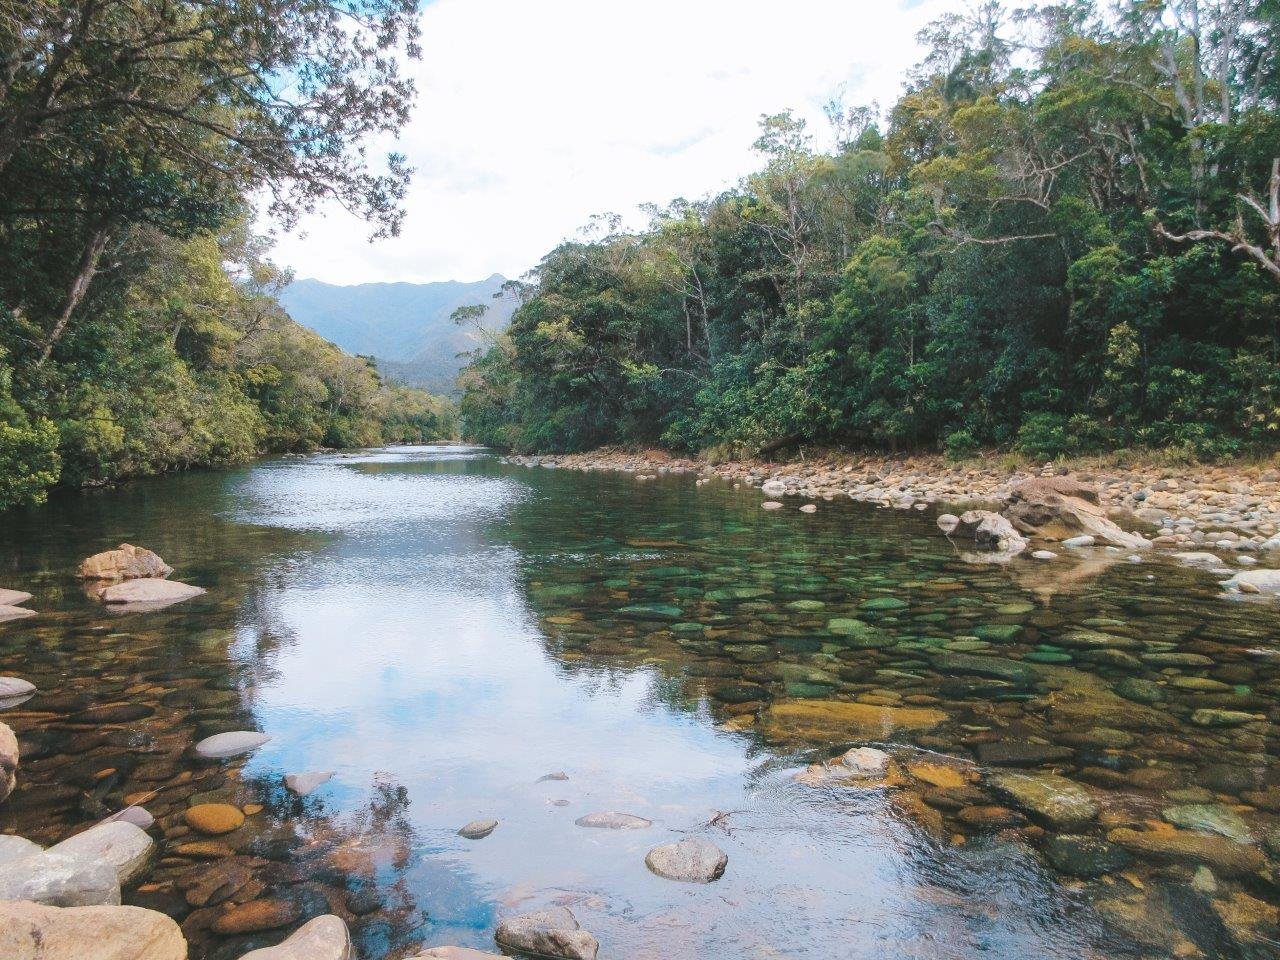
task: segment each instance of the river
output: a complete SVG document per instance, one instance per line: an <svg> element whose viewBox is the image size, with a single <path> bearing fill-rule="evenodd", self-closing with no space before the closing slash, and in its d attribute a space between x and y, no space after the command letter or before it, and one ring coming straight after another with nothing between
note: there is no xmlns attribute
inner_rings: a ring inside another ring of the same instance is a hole
<svg viewBox="0 0 1280 960"><path fill-rule="evenodd" d="M47 844L140 798L155 817L162 858L126 899L182 920L194 960L233 960L323 912L344 916L363 960L412 956L415 947L454 944L491 950L499 917L564 904L600 940L602 960L907 958L1276 957L1277 890L1271 878L1280 807L1274 720L1280 716L1280 615L1270 602L1225 599L1213 573L1092 550L1082 561L976 564L961 557L928 515L822 501L816 513L760 510L760 492L673 474L655 479L511 466L477 448L414 447L271 460L233 471L164 477L55 500L5 517L0 532L0 586L32 591L40 617L0 625L0 672L33 680L40 694L0 714L19 734L24 756L18 792L0 810L0 828ZM205 596L156 612L113 615L86 595L75 575L80 559L124 541L154 549ZM724 877L708 885L671 882L645 869L649 848L687 835L708 838L729 856ZM200 880L217 870L232 878L229 900L285 905L271 930L214 931L225 908ZM261 730L272 739L247 758L208 764L188 752L198 738L231 729ZM891 754L884 774L855 781L806 767L868 744ZM250 814L232 833L203 838L185 825L184 809L226 801ZM643 830L584 829L577 817L616 810L653 821ZM283 788L284 774L330 770L334 777L303 799ZM462 824L490 817L499 825L481 841L458 836Z"/></svg>

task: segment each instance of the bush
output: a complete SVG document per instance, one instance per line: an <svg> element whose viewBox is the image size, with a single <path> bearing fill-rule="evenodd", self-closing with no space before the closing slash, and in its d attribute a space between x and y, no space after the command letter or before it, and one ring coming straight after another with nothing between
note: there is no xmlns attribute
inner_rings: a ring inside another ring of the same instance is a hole
<svg viewBox="0 0 1280 960"><path fill-rule="evenodd" d="M943 445L944 452L947 457L954 460L961 460L975 453L979 446L971 431L967 429L960 429L950 433L944 438Z"/></svg>

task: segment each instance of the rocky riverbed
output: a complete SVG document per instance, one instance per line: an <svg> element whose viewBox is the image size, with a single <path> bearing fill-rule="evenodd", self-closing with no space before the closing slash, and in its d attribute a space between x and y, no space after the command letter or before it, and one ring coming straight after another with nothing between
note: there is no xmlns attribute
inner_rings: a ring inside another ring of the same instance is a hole
<svg viewBox="0 0 1280 960"><path fill-rule="evenodd" d="M673 456L661 450L632 451L606 447L585 454L509 456L510 463L567 469L628 471L642 478L676 471L756 487L769 483L781 485L777 495L813 501L847 497L885 507L922 510L978 505L999 507L1009 502L1015 488L1029 479L1069 474L1096 489L1102 509L1147 533L1157 546L1181 550L1197 547L1250 552L1280 550L1280 468L1251 466L1138 467L1122 469L1044 465L1037 469L1008 470L997 465L954 464L939 456L873 457L832 453L784 463L756 460L715 463Z"/></svg>
<svg viewBox="0 0 1280 960"><path fill-rule="evenodd" d="M439 472L415 460L393 473L381 453L327 475L310 462L279 469L317 486L286 487L277 473L254 474L280 513L250 513L234 539L220 520L200 527L187 487L173 498L174 515L147 523L131 501L113 524L68 524L65 547L22 556L3 585L33 614L0 626L0 793L0 899L0 957L237 960L473 960L505 953L573 958L694 960L874 950L891 957L936 950L935 931L957 958L1265 958L1280 935L1280 780L1275 733L1280 717L1280 611L1272 600L1222 588L1221 570L1249 573L1255 552L1195 544L1211 561L1147 562L1160 548L1104 543L1137 530L1123 512L1084 546L1055 526L1067 514L1106 519L1095 478L1023 477L990 512L966 518L972 500L876 511L841 496L791 497L790 474L698 486L702 476L601 476L460 460L448 485L405 486ZM204 592L120 614L76 574L85 554L127 536L164 554L117 546L134 582L182 578ZM266 519L303 516L306 535L273 533L268 563L261 560ZM335 508L317 516L315 490L340 492ZM240 487L218 510L240 510L250 494ZM992 558L1029 539L1011 563ZM949 536L935 521L956 509ZM102 528L88 550L81 531Z"/></svg>

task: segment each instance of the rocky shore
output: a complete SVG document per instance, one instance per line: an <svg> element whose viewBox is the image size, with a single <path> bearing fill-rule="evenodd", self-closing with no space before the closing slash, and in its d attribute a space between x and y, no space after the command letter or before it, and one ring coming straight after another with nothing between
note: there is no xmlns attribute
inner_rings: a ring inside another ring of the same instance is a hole
<svg viewBox="0 0 1280 960"><path fill-rule="evenodd" d="M994 461L986 466L951 462L940 456L882 457L829 452L786 463L749 459L720 463L673 456L661 450L630 451L618 448L603 448L583 454L511 456L507 461L523 465L579 470L632 471L640 480L664 473L695 473L701 479L718 479L738 485L770 488L770 498L793 497L809 502L845 497L889 508L957 512L970 505L1000 510L1012 501L1016 488L1032 478L1068 476L1095 489L1100 507L1127 529L1139 530L1159 548L1186 551L1199 548L1250 553L1280 549L1280 468L1252 466L1134 466L1126 469L1078 464L1075 469L1049 462L1037 468L1007 469Z"/></svg>

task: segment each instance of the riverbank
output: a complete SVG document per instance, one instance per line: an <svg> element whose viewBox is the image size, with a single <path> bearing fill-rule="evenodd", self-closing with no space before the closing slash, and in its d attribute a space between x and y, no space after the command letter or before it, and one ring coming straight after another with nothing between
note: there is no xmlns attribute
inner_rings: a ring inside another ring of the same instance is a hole
<svg viewBox="0 0 1280 960"><path fill-rule="evenodd" d="M967 505L1004 506L1016 485L1030 478L1068 474L1096 488L1100 505L1128 528L1141 529L1157 546L1181 549L1200 547L1251 552L1280 549L1280 469L1267 464L1199 465L1179 466L1139 460L1120 467L1101 458L1032 466L1005 462L996 454L984 460L955 462L938 455L874 456L827 450L798 461L783 462L755 459L720 462L676 456L657 449L631 450L608 447L580 454L512 456L507 461L523 465L580 470L610 470L636 473L638 477L681 472L757 488L770 481L784 485L781 495L811 501L844 497L892 508L957 510Z"/></svg>

